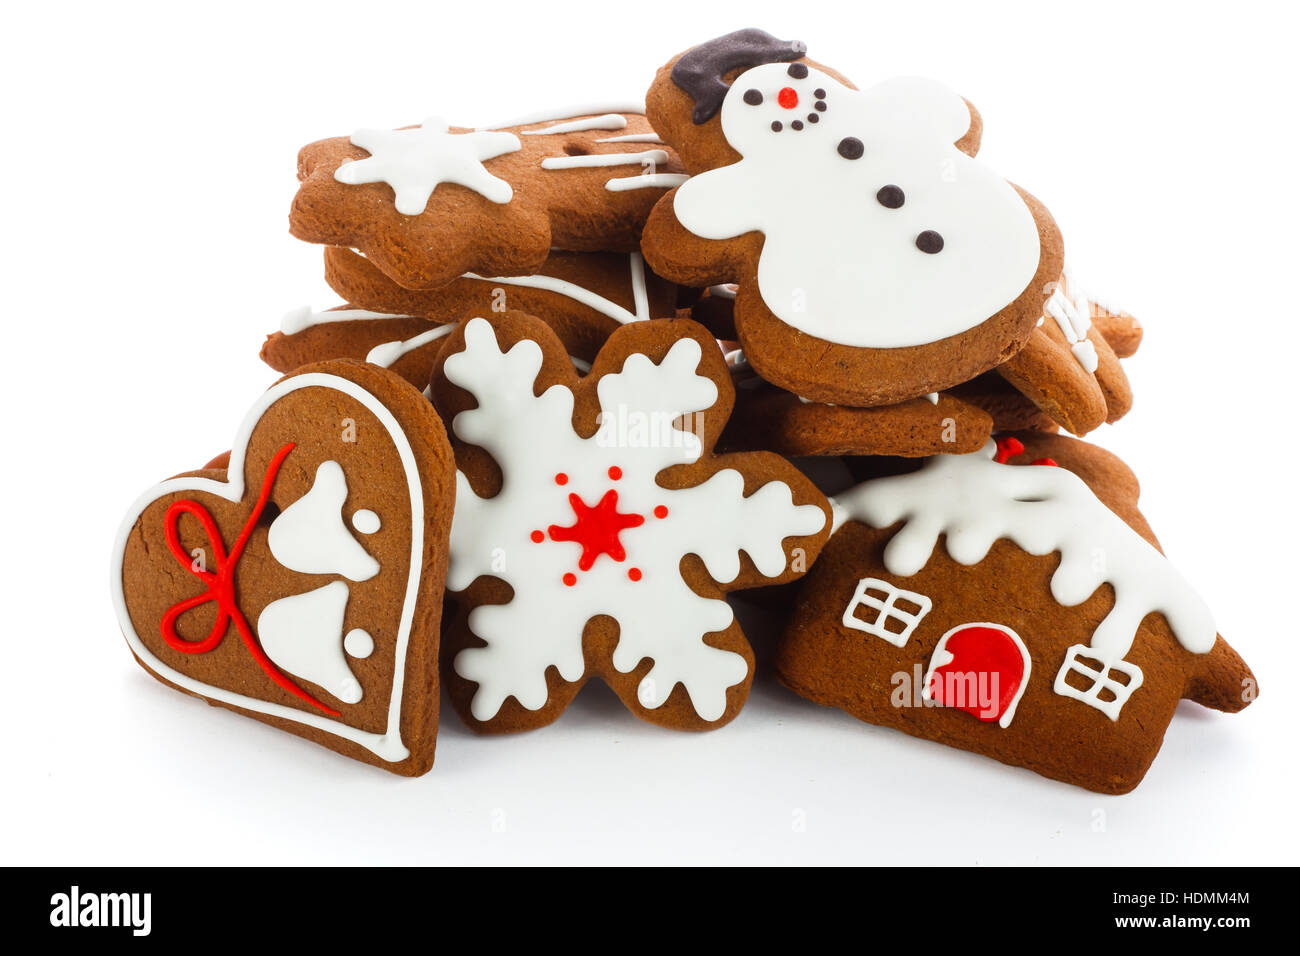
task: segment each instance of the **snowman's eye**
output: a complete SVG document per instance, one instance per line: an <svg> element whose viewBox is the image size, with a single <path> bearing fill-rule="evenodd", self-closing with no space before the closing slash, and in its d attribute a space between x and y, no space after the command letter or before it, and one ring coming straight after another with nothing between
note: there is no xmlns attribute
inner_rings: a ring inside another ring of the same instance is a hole
<svg viewBox="0 0 1300 956"><path fill-rule="evenodd" d="M939 233L932 230L927 230L920 233L916 238L915 243L918 249L924 253L929 254L936 254L943 250L944 244L943 238Z"/></svg>
<svg viewBox="0 0 1300 956"><path fill-rule="evenodd" d="M800 63L794 63L789 66L787 72L790 77L797 79L802 79L807 77L809 71L807 65Z"/></svg>
<svg viewBox="0 0 1300 956"><path fill-rule="evenodd" d="M864 145L861 140L855 137L846 137L841 140L837 146L837 150L840 155L846 159L855 160L861 158L864 153L865 149Z"/></svg>
<svg viewBox="0 0 1300 956"><path fill-rule="evenodd" d="M904 206L905 195L902 189L895 185L891 184L882 187L877 193L876 197L879 203L883 206L890 209L896 209ZM941 238L939 243L942 244Z"/></svg>
<svg viewBox="0 0 1300 956"><path fill-rule="evenodd" d="M744 93L743 98L744 102L749 105L754 106L760 105L763 101L763 95L759 90L751 88Z"/></svg>

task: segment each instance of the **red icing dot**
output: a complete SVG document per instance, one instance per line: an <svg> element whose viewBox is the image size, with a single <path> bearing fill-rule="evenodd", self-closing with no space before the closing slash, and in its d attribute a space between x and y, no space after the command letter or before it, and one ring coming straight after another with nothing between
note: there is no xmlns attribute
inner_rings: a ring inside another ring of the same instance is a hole
<svg viewBox="0 0 1300 956"><path fill-rule="evenodd" d="M1053 459L1049 457L1045 457L1034 460L1030 463L1033 465L1037 465L1059 467L1058 463Z"/></svg>
<svg viewBox="0 0 1300 956"><path fill-rule="evenodd" d="M542 542L546 537L543 532L539 530L532 531L530 536L532 541L536 543Z"/></svg>
<svg viewBox="0 0 1300 956"><path fill-rule="evenodd" d="M777 99L780 106L785 109L793 109L798 106L799 98L797 93L792 87L784 87L779 91Z"/></svg>
<svg viewBox="0 0 1300 956"><path fill-rule="evenodd" d="M562 579L564 584L571 587L575 585L577 581L576 575L570 572L564 575Z"/></svg>
<svg viewBox="0 0 1300 956"><path fill-rule="evenodd" d="M564 473L557 473L554 479L557 485L561 485L562 486L568 483L569 477Z"/></svg>
<svg viewBox="0 0 1300 956"><path fill-rule="evenodd" d="M642 573L640 569L634 567L629 569L628 574L629 579L635 582L641 580L642 576Z"/></svg>
<svg viewBox="0 0 1300 956"><path fill-rule="evenodd" d="M656 518L663 519L668 515L668 508L663 505L659 505L654 508L654 514Z"/></svg>
<svg viewBox="0 0 1300 956"><path fill-rule="evenodd" d="M618 466L611 466L608 470L609 477L613 480L619 480L623 475L622 469Z"/></svg>

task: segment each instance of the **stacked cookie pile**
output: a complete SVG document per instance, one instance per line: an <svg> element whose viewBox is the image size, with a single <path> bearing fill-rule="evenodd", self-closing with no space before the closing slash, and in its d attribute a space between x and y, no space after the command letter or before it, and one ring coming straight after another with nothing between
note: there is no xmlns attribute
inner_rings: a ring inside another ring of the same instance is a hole
<svg viewBox="0 0 1300 956"><path fill-rule="evenodd" d="M1138 482L1119 459L1074 437L1127 414L1133 399L1120 360L1138 349L1142 329L1129 313L1093 298L1065 269L1062 237L1044 204L977 161L983 126L974 106L933 81L898 78L861 90L792 43L751 28L695 46L660 68L642 104L584 105L472 129L433 118L403 130L362 130L305 147L289 223L295 237L324 246L326 278L346 304L288 314L261 356L286 376L254 404L229 455L147 491L126 516L116 547L115 600L133 654L161 680L389 770L416 775L432 766L440 679L461 719L480 732L522 731L554 721L590 677L604 679L639 718L676 729L718 729L744 707L756 663L725 594L786 583L764 604L786 624L773 664L785 685L809 700L1101 792L1127 792L1144 777L1180 698L1235 712L1255 697L1255 681L1196 594L1166 560L1137 506ZM813 482L812 457L834 460L846 480Z"/></svg>

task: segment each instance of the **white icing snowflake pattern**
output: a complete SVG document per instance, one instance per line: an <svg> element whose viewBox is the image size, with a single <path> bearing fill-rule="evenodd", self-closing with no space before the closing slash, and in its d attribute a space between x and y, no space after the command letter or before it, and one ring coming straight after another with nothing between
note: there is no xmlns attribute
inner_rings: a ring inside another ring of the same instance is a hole
<svg viewBox="0 0 1300 956"><path fill-rule="evenodd" d="M370 152L370 156L341 165L334 173L335 180L349 185L382 182L394 188L396 209L404 215L415 216L423 213L434 190L442 183L454 183L473 190L493 202L503 204L511 200L514 191L509 183L489 173L483 165L484 161L519 150L522 144L514 134L500 131L475 131L458 134L449 133L448 123L438 117L432 117L416 128L392 130L362 129L352 134L351 143Z"/></svg>
<svg viewBox="0 0 1300 956"><path fill-rule="evenodd" d="M449 589L459 592L482 574L505 580L515 591L509 604L477 606L470 614L469 627L487 646L462 650L453 663L458 674L478 685L470 709L476 720L491 720L510 696L532 711L548 702L546 671L552 665L570 683L584 676L583 629L592 616L607 614L619 623L620 633L612 664L626 674L648 657L654 664L638 686L638 701L649 710L661 706L680 683L700 717L711 722L724 716L727 690L745 679L748 665L739 654L706 645L702 637L730 627L734 616L726 601L698 596L683 579L679 566L684 555L697 554L714 580L726 585L739 575L743 550L762 574L776 577L786 568L785 538L818 533L826 519L816 505L795 505L789 485L772 480L746 498L742 473L724 468L697 486L679 489L660 488L655 479L666 467L698 461L704 451L697 435L671 426L674 421L714 405L717 384L696 372L702 356L698 341L678 340L657 366L644 354L631 354L619 372L603 375L596 388L602 415L597 433L585 439L573 431L574 392L561 384L533 394L544 356L536 341L522 340L503 353L487 320L473 319L465 329L465 349L445 361L445 376L474 395L479 406L457 415L452 425L458 438L486 449L501 467L504 484L495 498L479 498L460 473L450 546Z"/></svg>

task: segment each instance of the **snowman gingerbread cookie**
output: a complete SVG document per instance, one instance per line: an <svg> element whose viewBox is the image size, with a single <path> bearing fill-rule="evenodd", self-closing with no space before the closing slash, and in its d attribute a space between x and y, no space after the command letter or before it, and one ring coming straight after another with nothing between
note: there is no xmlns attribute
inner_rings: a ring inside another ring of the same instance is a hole
<svg viewBox="0 0 1300 956"><path fill-rule="evenodd" d="M713 729L730 721L745 703L753 673L753 655L724 595L734 589L793 581L811 566L827 534L829 513L824 496L792 465L772 453L716 455L711 451L730 413L733 395L722 355L708 331L688 320L660 320L624 325L611 336L587 375L579 376L558 338L541 320L518 313L471 319L450 336L433 375L432 396L451 430L459 472L447 586L459 608L443 634L445 678L454 707L473 729L492 733L530 729L554 721L591 677L603 678L634 714L649 722L681 729Z"/></svg>
<svg viewBox="0 0 1300 956"><path fill-rule="evenodd" d="M933 81L901 77L860 92L836 73L805 58L803 43L779 41L759 30L742 30L691 49L661 69L647 96L647 112L656 130L675 148L692 177L658 202L645 228L642 245L648 261L661 275L687 286L738 283L735 322L747 358L764 379L812 401L857 406L895 405L964 382L1007 361L1029 342L1052 282L1062 271L1062 240L1046 207L975 159L982 128L977 112L967 101Z"/></svg>
<svg viewBox="0 0 1300 956"><path fill-rule="evenodd" d="M262 396L245 418L232 450L201 470L167 480L144 493L125 516L115 543L111 585L121 629L137 662L165 684L400 775L421 775L432 766L437 728L437 650L454 490L454 467L445 431L427 399L393 373L355 362L339 361L308 366L281 380Z"/></svg>

